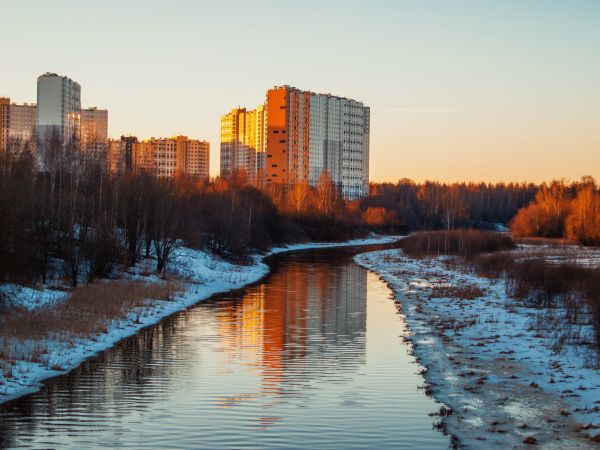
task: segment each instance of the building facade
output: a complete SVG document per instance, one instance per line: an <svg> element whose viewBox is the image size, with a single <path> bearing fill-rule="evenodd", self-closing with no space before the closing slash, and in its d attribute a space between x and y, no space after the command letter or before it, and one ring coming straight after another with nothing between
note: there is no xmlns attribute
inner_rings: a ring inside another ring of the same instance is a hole
<svg viewBox="0 0 600 450"><path fill-rule="evenodd" d="M139 142L136 136L121 136L121 139L109 139L107 146L107 164L109 172L113 174L118 174L131 173L134 169L134 147Z"/></svg>
<svg viewBox="0 0 600 450"><path fill-rule="evenodd" d="M249 110L242 108L235 108L229 113L221 117L220 174L224 177L240 176L245 177L251 184L258 184L264 177L264 172L266 148L266 113L264 105L259 105L255 110Z"/></svg>
<svg viewBox="0 0 600 450"><path fill-rule="evenodd" d="M290 185L305 183L315 186L326 173L346 199L355 199L368 195L369 166L370 109L361 102L328 94L319 94L287 86L271 88L266 95L266 103L261 110L262 123L258 127L258 120L250 118L259 110L247 111L243 108L238 108L221 117L221 175L227 177L242 170L269 184L276 183ZM252 130L258 130L262 133L260 139L252 138ZM254 162L252 158L261 153L261 162Z"/></svg>
<svg viewBox="0 0 600 450"><path fill-rule="evenodd" d="M269 90L267 94L267 153L266 174L268 183L284 183L291 184L307 182L311 185L316 185L325 172L347 199L355 199L368 195L368 189L370 121L370 109L360 102L342 97L305 91L288 86L281 86Z"/></svg>
<svg viewBox="0 0 600 450"><path fill-rule="evenodd" d="M178 167L184 174L197 178L208 179L209 177L209 165L210 145L207 141L190 139L184 136L177 136L178 151L178 161L180 161Z"/></svg>
<svg viewBox="0 0 600 450"><path fill-rule="evenodd" d="M20 149L26 143L35 145L36 128L37 118L37 110L35 104L29 104L25 103L21 105L10 102L10 98L0 97L0 151L6 150L10 145L18 145Z"/></svg>
<svg viewBox="0 0 600 450"><path fill-rule="evenodd" d="M38 139L42 142L54 134L66 142L79 137L79 131L81 104L81 87L78 83L65 76L60 76L54 73L46 73L37 78L37 127Z"/></svg>
<svg viewBox="0 0 600 450"><path fill-rule="evenodd" d="M108 149L108 111L92 107L80 110L79 132L81 148L85 152L98 158L106 158Z"/></svg>
<svg viewBox="0 0 600 450"><path fill-rule="evenodd" d="M173 177L177 175L187 175L197 178L207 179L209 175L209 159L210 147L208 142L191 139L185 136L177 136L170 138L152 138L139 142L132 142L132 163L134 171L145 171L159 178L168 177Z"/></svg>

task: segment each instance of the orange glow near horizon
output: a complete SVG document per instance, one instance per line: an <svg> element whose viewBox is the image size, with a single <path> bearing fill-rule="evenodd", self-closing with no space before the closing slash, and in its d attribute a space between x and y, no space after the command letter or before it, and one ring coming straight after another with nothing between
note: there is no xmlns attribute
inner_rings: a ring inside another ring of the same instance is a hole
<svg viewBox="0 0 600 450"><path fill-rule="evenodd" d="M210 174L219 174L220 116L242 101L251 108L266 101L265 93L271 86L292 85L304 90L353 98L371 107L370 174L371 181L395 181L401 179L450 181L542 181L563 178L575 180L586 174L600 178L600 1L589 0L574 2L516 1L477 2L465 0L437 0L433 8L428 3L403 0L378 0L374 2L305 0L301 9L294 2L234 2L229 9L216 2L186 2L185 9L168 2L119 2L111 0L93 4L66 0L60 9L50 2L36 2L33 16L30 1L4 2L0 41L10 42L3 51L3 65L0 95L18 103L36 101L36 77L48 71L65 74L82 85L82 105L96 105L109 110L109 136L132 135L139 137L183 135L211 142ZM166 23L177 23L168 33L147 33L152 29L163 29ZM97 23L111 23L109 33ZM147 61L156 62L149 71Z"/></svg>

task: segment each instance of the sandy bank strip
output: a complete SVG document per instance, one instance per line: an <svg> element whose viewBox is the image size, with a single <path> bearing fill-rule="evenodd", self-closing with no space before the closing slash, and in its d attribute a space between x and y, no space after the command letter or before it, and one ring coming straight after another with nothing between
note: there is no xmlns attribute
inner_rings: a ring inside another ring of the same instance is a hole
<svg viewBox="0 0 600 450"><path fill-rule="evenodd" d="M544 449L596 448L600 445L589 438L599 433L600 417L600 372L586 366L590 358L589 349L566 340L559 345L561 333L545 316L546 311L524 307L505 294L505 283L501 280L490 280L448 268L442 258L416 260L408 258L399 250L385 250L355 256L356 263L377 273L392 287L412 334L408 339L412 342L415 355L427 370L424 375L433 396L450 407L455 413L441 419L447 432L457 437L461 446L474 449L507 448L530 448L533 443ZM443 295L455 287L482 290L481 295L474 299L448 298ZM591 326L578 324L574 332L583 338L591 333Z"/></svg>
<svg viewBox="0 0 600 450"><path fill-rule="evenodd" d="M130 313L128 319L112 323L106 333L66 342L57 340L48 342L50 350L44 363L36 363L25 361L16 361L13 366L12 377L8 380L0 371L0 404L40 389L45 379L66 373L79 365L86 359L113 346L122 339L133 335L143 328L157 323L164 318L206 299L215 294L241 288L259 280L268 273L269 268L263 261L267 256L291 251L348 246L370 245L390 243L400 239L395 236L386 236L335 243L307 243L273 248L264 255L256 255L251 265L238 265L227 262L206 252L185 248L179 249L177 258L170 267L169 272L184 280L183 291L171 301L154 300L150 306L136 309ZM159 280L155 275L142 275L151 271L146 265L151 265L152 261L147 261L124 273L125 278L153 281ZM62 370L52 370L58 368Z"/></svg>

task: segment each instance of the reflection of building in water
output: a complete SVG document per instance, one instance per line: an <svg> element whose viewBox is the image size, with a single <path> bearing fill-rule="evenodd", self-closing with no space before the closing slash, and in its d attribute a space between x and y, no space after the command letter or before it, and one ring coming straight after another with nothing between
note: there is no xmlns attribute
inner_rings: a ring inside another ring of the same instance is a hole
<svg viewBox="0 0 600 450"><path fill-rule="evenodd" d="M285 389L285 381L290 378L297 387L299 379L309 379L326 377L333 361L338 369L332 375L339 376L339 366L351 371L365 362L366 303L366 271L354 264L334 265L319 262L311 266L292 262L281 266L279 271L263 284L247 290L241 300L233 303L218 315L220 332L223 338L223 349L235 360L257 365L261 373L264 390L276 395Z"/></svg>
<svg viewBox="0 0 600 450"><path fill-rule="evenodd" d="M259 359L262 351L264 328L264 285L260 285L255 288L247 290L242 298L240 302L233 302L227 307L222 309L217 316L219 332L222 337L223 349L229 353L236 353L243 349L246 358L252 358Z"/></svg>
<svg viewBox="0 0 600 450"><path fill-rule="evenodd" d="M316 281L310 284L309 301L315 303L308 306L311 311L319 310L319 314L311 314L309 320L309 329L319 329L328 342L337 342L352 341L365 332L366 328L366 271L355 264L348 264L324 273L317 268L312 268L311 275Z"/></svg>

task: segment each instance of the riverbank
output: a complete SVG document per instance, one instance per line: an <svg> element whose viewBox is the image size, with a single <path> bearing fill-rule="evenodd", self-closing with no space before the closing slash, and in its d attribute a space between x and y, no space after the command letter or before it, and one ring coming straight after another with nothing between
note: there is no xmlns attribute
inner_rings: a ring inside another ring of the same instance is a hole
<svg viewBox="0 0 600 450"><path fill-rule="evenodd" d="M396 301L400 302L410 330L414 354L425 368L426 390L453 410L449 416L446 409L440 410L442 428L455 437L457 445L477 449L502 448L525 448L534 444L540 449L591 448L598 439L600 423L600 373L590 365L592 350L561 337L564 330L555 330L544 309L527 308L506 295L504 281L486 279L448 267L442 258L410 259L400 250L385 250L355 256L356 262L380 275L394 290ZM581 324L571 331L581 338L592 332L589 325Z"/></svg>
<svg viewBox="0 0 600 450"><path fill-rule="evenodd" d="M86 359L114 345L119 341L136 333L143 328L157 323L164 318L204 300L217 293L237 289L256 282L269 273L269 267L262 261L268 256L288 251L345 246L383 244L395 241L398 237L374 237L337 243L308 243L273 248L264 255L255 255L252 264L246 265L232 264L206 252L185 248L179 249L178 254L169 268L167 276L178 285L168 300L149 299L142 305L136 306L129 311L125 319L111 322L105 332L84 338L57 338L45 341L43 355L35 361L17 359L3 362L4 369L0 372L0 404L39 389L44 380L70 371ZM68 293L57 291L40 291L32 288L13 285L1 287L17 301L12 304L31 311L43 308L55 308L68 297ZM147 260L118 275L120 279L160 284L164 282L150 269L155 261ZM24 343L34 347L36 342L32 341ZM102 281L109 284L114 281Z"/></svg>

